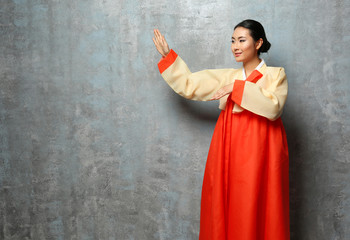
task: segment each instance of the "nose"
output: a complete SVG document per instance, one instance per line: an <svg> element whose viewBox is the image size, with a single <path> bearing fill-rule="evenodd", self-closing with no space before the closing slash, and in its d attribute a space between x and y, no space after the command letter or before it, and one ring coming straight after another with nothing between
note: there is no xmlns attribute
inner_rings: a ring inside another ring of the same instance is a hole
<svg viewBox="0 0 350 240"><path fill-rule="evenodd" d="M232 47L234 50L238 50L239 49L237 43L235 42L232 43Z"/></svg>

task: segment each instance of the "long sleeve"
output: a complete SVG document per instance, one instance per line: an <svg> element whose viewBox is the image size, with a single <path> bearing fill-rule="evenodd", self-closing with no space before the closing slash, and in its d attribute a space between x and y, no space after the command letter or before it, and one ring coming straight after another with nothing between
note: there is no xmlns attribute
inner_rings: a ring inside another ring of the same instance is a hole
<svg viewBox="0 0 350 240"><path fill-rule="evenodd" d="M186 64L176 52L171 49L167 56L162 58L159 62L158 65L159 70L163 78L174 91L185 98L194 100L203 101L209 101L216 92L218 90L226 84L233 82L232 74L236 69L208 69L192 73Z"/></svg>
<svg viewBox="0 0 350 240"><path fill-rule="evenodd" d="M232 94L231 99L243 108L248 110L254 113L265 117L271 120L276 120L282 113L285 102L287 97L288 91L288 86L287 79L284 68L270 68L274 70L267 76L265 80L267 86L268 87L264 88L253 82L239 80L235 80Z"/></svg>

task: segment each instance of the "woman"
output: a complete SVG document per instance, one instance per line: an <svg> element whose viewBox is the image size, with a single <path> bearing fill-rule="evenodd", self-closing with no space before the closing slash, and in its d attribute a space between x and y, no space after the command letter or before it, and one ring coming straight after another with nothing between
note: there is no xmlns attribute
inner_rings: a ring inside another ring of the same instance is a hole
<svg viewBox="0 0 350 240"><path fill-rule="evenodd" d="M202 191L199 240L290 240L289 219L289 161L287 141L285 131L280 117L287 97L288 86L284 68L266 66L264 60L259 58L260 52L267 52L271 45L266 38L264 28L259 22L252 20L246 20L235 26L232 41L231 49L237 62L243 62L242 68L236 69L208 69L197 72L191 73L186 64L168 45L163 35L155 28L153 41L162 58L158 64L159 70L163 78L175 92L188 99L203 101L220 100L219 108L222 109L216 125L210 146L204 175Z"/></svg>

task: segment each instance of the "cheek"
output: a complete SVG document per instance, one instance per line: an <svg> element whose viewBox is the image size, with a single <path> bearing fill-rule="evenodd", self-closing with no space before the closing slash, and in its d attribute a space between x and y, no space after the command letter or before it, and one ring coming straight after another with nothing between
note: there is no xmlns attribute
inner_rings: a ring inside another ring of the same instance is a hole
<svg viewBox="0 0 350 240"><path fill-rule="evenodd" d="M246 53L253 54L254 54L255 49L254 46L255 45L247 44L244 46L244 50Z"/></svg>
<svg viewBox="0 0 350 240"><path fill-rule="evenodd" d="M250 49L250 44L249 43L246 43L242 44L242 49L245 51L249 51Z"/></svg>

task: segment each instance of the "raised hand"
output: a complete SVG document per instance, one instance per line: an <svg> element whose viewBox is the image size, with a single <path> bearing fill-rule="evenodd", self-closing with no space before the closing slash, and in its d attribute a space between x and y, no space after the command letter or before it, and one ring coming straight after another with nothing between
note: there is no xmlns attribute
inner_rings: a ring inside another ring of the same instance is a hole
<svg viewBox="0 0 350 240"><path fill-rule="evenodd" d="M164 35L162 35L158 29L154 29L154 37L152 39L159 53L164 57L170 52L170 50L168 45L164 37Z"/></svg>

